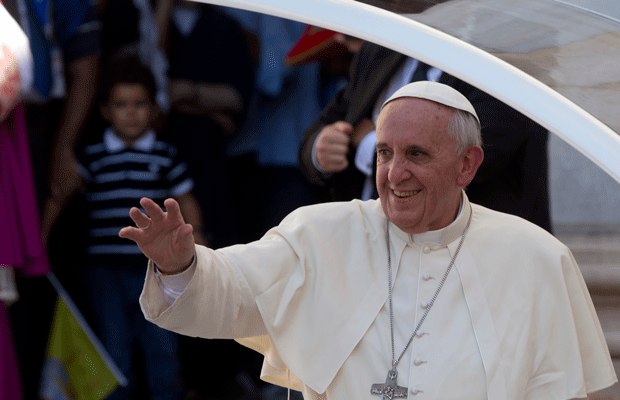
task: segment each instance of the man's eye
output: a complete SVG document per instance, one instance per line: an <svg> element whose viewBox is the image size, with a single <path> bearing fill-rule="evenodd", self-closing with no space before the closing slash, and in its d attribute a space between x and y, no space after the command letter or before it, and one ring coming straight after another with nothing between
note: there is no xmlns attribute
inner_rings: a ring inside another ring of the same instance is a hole
<svg viewBox="0 0 620 400"><path fill-rule="evenodd" d="M417 158L425 155L426 153L423 152L418 150L411 150L407 152L407 153L409 157Z"/></svg>
<svg viewBox="0 0 620 400"><path fill-rule="evenodd" d="M376 154L377 152L377 162L380 163L386 162L390 157L390 151L386 149L377 149Z"/></svg>

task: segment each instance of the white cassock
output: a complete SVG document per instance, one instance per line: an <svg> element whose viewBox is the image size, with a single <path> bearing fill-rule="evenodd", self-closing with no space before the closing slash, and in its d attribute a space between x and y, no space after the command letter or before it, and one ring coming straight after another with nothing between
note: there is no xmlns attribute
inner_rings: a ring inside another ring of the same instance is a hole
<svg viewBox="0 0 620 400"><path fill-rule="evenodd" d="M522 219L474 205L464 196L458 219L441 231L411 236L390 223L390 247L393 273L394 329L396 358L401 354L449 264L471 214L471 224L455 264L421 328L398 364L398 385L408 388L409 399L561 399L582 398L617 381L605 339L581 273L568 248L542 229ZM261 377L266 381L302 391L306 399L380 399L369 392L373 383L384 383L392 361L387 276L386 218L378 200L354 201L343 203L330 203L301 208L288 216L279 226L269 231L260 241L213 251L199 245L190 283L171 306L166 301L159 280L150 265L140 303L147 319L162 327L186 335L210 338L233 338L265 355Z"/></svg>

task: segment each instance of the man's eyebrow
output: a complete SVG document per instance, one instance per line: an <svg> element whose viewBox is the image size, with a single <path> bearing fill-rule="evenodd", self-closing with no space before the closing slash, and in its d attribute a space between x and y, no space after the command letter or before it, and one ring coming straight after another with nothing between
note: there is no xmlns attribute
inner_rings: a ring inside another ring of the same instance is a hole
<svg viewBox="0 0 620 400"><path fill-rule="evenodd" d="M377 142L375 147L378 148L383 148L388 147L387 143L383 142Z"/></svg>
<svg viewBox="0 0 620 400"><path fill-rule="evenodd" d="M413 151L422 153L427 154L428 152L426 149L418 145L412 145L406 148L409 153Z"/></svg>

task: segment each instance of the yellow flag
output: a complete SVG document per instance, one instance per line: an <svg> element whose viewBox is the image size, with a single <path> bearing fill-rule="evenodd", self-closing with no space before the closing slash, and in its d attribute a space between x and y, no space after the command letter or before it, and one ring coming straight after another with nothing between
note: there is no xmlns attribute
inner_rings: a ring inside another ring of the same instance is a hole
<svg viewBox="0 0 620 400"><path fill-rule="evenodd" d="M111 359L66 293L59 285L55 277L48 275L59 293L47 347L46 359L42 374L41 386L39 392L40 398L47 400L63 400L67 399L92 400L100 400L106 397L120 384L124 386L128 383Z"/></svg>

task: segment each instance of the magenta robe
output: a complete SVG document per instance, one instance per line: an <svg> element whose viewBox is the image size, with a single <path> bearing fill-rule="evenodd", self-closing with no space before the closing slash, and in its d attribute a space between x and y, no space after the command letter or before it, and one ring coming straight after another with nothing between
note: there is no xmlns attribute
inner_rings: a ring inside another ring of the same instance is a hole
<svg viewBox="0 0 620 400"><path fill-rule="evenodd" d="M42 244L37 207L35 197L32 171L23 110L18 105L0 125L0 265L12 266L18 276L40 276L50 271L47 257ZM21 386L18 373L18 364L13 343L8 310L4 304L0 304L0 400L22 399Z"/></svg>

